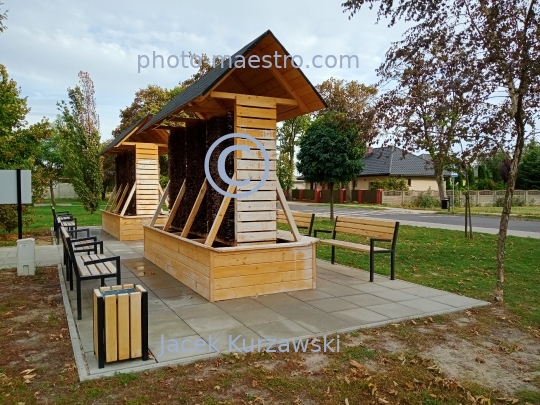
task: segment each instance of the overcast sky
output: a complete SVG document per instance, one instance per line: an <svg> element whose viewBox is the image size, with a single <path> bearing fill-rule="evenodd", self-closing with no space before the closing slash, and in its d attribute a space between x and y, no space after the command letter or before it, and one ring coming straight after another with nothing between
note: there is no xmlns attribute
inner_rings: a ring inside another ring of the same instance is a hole
<svg viewBox="0 0 540 405"><path fill-rule="evenodd" d="M357 55L360 61L359 69L302 69L314 85L332 76L370 84L376 82L375 70L380 64L391 42L399 40L404 31L404 25L389 29L384 22L375 26L376 13L364 10L350 21L341 6L342 1L274 0L270 2L213 0L194 2L171 0L106 0L83 1L75 0L3 0L2 11L8 9L7 29L0 37L0 62L6 66L9 74L19 85L32 110L28 118L30 123L38 121L44 116L50 119L56 118L58 101L67 98L67 88L77 86L79 70L88 71L95 83L97 104L101 122L101 137L106 140L119 122L119 110L130 104L137 90L151 84L170 88L192 75L195 68L148 69L137 72L138 55L156 53L166 55L193 52L197 54L232 54L269 28L291 54L301 55L306 60L318 54Z"/></svg>

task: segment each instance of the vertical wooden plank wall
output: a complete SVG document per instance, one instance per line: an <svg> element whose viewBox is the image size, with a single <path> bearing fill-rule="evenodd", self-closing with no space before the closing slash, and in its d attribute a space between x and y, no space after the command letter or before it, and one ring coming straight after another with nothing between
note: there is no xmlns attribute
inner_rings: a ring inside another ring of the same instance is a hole
<svg viewBox="0 0 540 405"><path fill-rule="evenodd" d="M136 198L136 203L137 215L148 215L154 214L156 207L159 202L159 172L158 149L157 144L141 143L136 144L136 179L137 183Z"/></svg>
<svg viewBox="0 0 540 405"><path fill-rule="evenodd" d="M235 216L236 228L235 232L237 245L269 243L276 243L276 113L276 103L262 97L243 95L237 95L234 114L235 128L235 133L244 133L253 137L259 141L267 151L270 159L270 173L264 186L255 193L245 198L235 199ZM257 147L251 142L236 138L234 144L241 144L250 146L250 152L237 151L235 157L235 169L238 180L251 178L251 183L238 189L237 194L253 189L262 177L264 172L264 157Z"/></svg>

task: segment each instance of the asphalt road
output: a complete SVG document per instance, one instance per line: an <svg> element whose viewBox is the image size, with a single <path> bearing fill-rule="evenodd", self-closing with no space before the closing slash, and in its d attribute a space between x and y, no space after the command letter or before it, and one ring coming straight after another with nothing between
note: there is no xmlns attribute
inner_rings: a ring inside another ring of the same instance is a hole
<svg viewBox="0 0 540 405"><path fill-rule="evenodd" d="M417 212L395 209L372 210L368 209L335 207L334 209L335 215L340 215L352 217L368 217L408 222L425 223L429 224L433 227L440 223L440 228L452 227L459 226L464 227L464 215L430 214L421 211ZM540 234L540 221L526 220L510 220L508 230L515 231ZM472 216L473 232L475 228L482 228L498 230L500 221L499 217L479 216ZM296 204L292 202L289 204L292 210L306 212L312 212L318 215L329 215L330 207L304 204Z"/></svg>

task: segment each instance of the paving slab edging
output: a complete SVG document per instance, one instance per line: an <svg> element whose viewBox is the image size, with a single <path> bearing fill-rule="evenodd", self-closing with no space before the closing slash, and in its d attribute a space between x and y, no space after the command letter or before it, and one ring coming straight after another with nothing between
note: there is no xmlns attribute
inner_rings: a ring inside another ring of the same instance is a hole
<svg viewBox="0 0 540 405"><path fill-rule="evenodd" d="M64 306L69 329L75 361L80 381L88 379L89 374L86 368L86 364L83 353L81 349L81 343L78 336L78 332L72 312L69 298L66 287L63 281L63 277L62 264L58 264L57 269L58 267L59 282L61 287Z"/></svg>

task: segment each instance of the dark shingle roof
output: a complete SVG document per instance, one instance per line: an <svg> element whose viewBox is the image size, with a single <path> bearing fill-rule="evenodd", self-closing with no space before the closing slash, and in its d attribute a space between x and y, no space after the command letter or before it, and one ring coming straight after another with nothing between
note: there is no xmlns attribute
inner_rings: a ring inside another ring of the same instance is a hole
<svg viewBox="0 0 540 405"><path fill-rule="evenodd" d="M102 155L108 152L108 151L116 146L120 143L134 131L144 120L148 120L151 116L150 114L138 120L126 129L116 137L102 150L100 154Z"/></svg>
<svg viewBox="0 0 540 405"><path fill-rule="evenodd" d="M158 122L171 113L185 105L197 97L205 94L209 91L231 70L235 68L234 64L238 56L245 57L253 49L267 36L271 35L276 42L281 46L286 55L290 55L283 46L270 30L267 31L243 47L229 58L216 66L181 92L159 111L140 131L143 131L157 122ZM317 91L301 70L298 69L303 77L307 81L326 107L325 102Z"/></svg>
<svg viewBox="0 0 540 405"><path fill-rule="evenodd" d="M434 170L428 161L418 156L408 153L404 154L402 149L395 147L384 147L382 148L373 148L373 152L368 156L363 159L364 167L362 172L358 176L375 176L379 175L398 176L419 176L432 177L435 175ZM449 172L445 171L443 175L450 176Z"/></svg>

